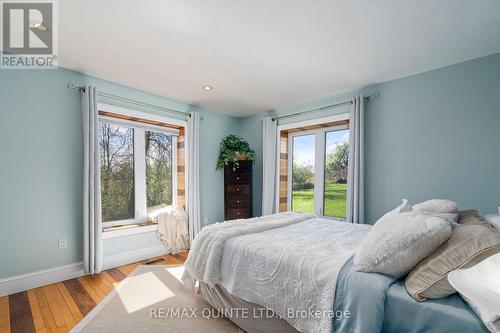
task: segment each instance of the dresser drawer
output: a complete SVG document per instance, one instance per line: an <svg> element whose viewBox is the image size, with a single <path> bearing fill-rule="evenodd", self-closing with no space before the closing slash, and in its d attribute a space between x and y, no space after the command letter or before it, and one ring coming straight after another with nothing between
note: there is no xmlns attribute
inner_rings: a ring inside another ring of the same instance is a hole
<svg viewBox="0 0 500 333"><path fill-rule="evenodd" d="M226 185L226 191L229 199L229 196L237 195L238 196L243 195L241 196L246 196L250 195L250 185L248 184L228 184L230 185Z"/></svg>
<svg viewBox="0 0 500 333"><path fill-rule="evenodd" d="M225 177L229 178L226 180L226 183L236 183L234 184L243 183L250 183L251 181L251 174L247 174L232 174L228 176Z"/></svg>
<svg viewBox="0 0 500 333"><path fill-rule="evenodd" d="M251 206L250 197L247 195L229 195L227 199L227 208L250 208Z"/></svg>
<svg viewBox="0 0 500 333"><path fill-rule="evenodd" d="M224 175L226 184L233 183L250 183L252 179L252 174L250 170L243 170L241 167L235 171L231 169L227 170Z"/></svg>
<svg viewBox="0 0 500 333"><path fill-rule="evenodd" d="M242 209L227 209L226 214L226 219L229 220L235 219L250 218L251 216L251 212L249 208L246 208Z"/></svg>

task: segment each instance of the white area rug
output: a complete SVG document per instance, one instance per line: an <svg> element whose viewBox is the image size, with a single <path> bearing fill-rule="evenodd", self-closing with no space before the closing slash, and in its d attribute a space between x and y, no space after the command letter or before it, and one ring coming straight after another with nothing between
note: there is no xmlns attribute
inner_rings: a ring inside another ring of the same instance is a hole
<svg viewBox="0 0 500 333"><path fill-rule="evenodd" d="M170 266L152 265L148 266L139 266L125 279L74 328L72 332L90 332L94 333L101 332L188 332L244 332L230 321L224 318L197 294L183 285L181 279L184 269L182 265Z"/></svg>

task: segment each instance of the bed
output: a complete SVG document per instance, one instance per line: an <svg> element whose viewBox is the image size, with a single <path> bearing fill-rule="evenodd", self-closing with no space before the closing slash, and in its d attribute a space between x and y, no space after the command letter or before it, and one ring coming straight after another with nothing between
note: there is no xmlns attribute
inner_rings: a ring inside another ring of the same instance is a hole
<svg viewBox="0 0 500 333"><path fill-rule="evenodd" d="M187 275L201 282L199 292L214 307L225 310L250 309L246 316L237 311L225 311L226 315L244 330L251 332L396 332L488 332L481 321L457 294L442 299L418 303L408 295L402 282L381 274L354 272L352 265L352 257L360 243L371 227L292 213L291 215L281 214L271 222L276 227L259 230L257 222L264 222L260 220L242 221L242 225L226 226L227 230L223 232L205 231L205 246L196 243L208 257L208 262L195 263L194 257L197 251L191 251L186 266ZM211 272L198 272L195 268L210 268ZM253 230L240 231L246 228L258 228ZM212 244L217 244L215 254ZM288 219L292 223L282 223ZM264 311L270 309L271 313Z"/></svg>

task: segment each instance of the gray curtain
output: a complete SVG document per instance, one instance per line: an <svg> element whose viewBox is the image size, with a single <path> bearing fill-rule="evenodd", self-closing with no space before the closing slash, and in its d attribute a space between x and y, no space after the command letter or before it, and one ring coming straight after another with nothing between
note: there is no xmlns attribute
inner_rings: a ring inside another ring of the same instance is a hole
<svg viewBox="0 0 500 333"><path fill-rule="evenodd" d="M362 95L351 99L350 112L350 117L349 121L350 125L349 136L349 153L348 176L347 201L347 222L356 223L364 223L364 99Z"/></svg>
<svg viewBox="0 0 500 333"><path fill-rule="evenodd" d="M85 87L85 91L82 92L82 109L83 123L84 145L84 168L83 191L83 259L85 270L87 274L96 274L100 272L102 268L102 235L100 185L99 155L97 95L96 88L90 85Z"/></svg>
<svg viewBox="0 0 500 333"><path fill-rule="evenodd" d="M276 152L277 138L277 120L273 121L271 116L263 119L263 168L262 191L262 215L268 215L276 212L276 187L277 183L276 178L277 154Z"/></svg>
<svg viewBox="0 0 500 333"><path fill-rule="evenodd" d="M200 207L199 174L199 148L200 114L193 111L188 119L187 128L187 177L188 181L187 202L187 209L189 228L190 245L192 243L193 239L201 229Z"/></svg>

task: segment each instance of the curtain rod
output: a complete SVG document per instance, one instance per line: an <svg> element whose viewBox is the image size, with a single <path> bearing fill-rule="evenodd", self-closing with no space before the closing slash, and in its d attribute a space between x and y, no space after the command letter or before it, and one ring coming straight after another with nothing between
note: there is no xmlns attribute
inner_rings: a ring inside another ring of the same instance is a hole
<svg viewBox="0 0 500 333"><path fill-rule="evenodd" d="M329 108L348 104L352 104L352 100L351 99L343 101L318 108L308 110L294 113L281 116L279 116L271 118L273 122L274 121L277 120L296 116L316 111L320 111ZM368 102L371 98L380 96L380 92L377 91L368 96L363 99Z"/></svg>
<svg viewBox="0 0 500 333"><path fill-rule="evenodd" d="M140 106L142 106L163 111L187 117L191 117L190 113L174 110L159 106L127 98L104 92L97 91L98 96L109 98L121 101ZM85 91L85 86L76 86L71 82L67 83L67 88L74 90Z"/></svg>

